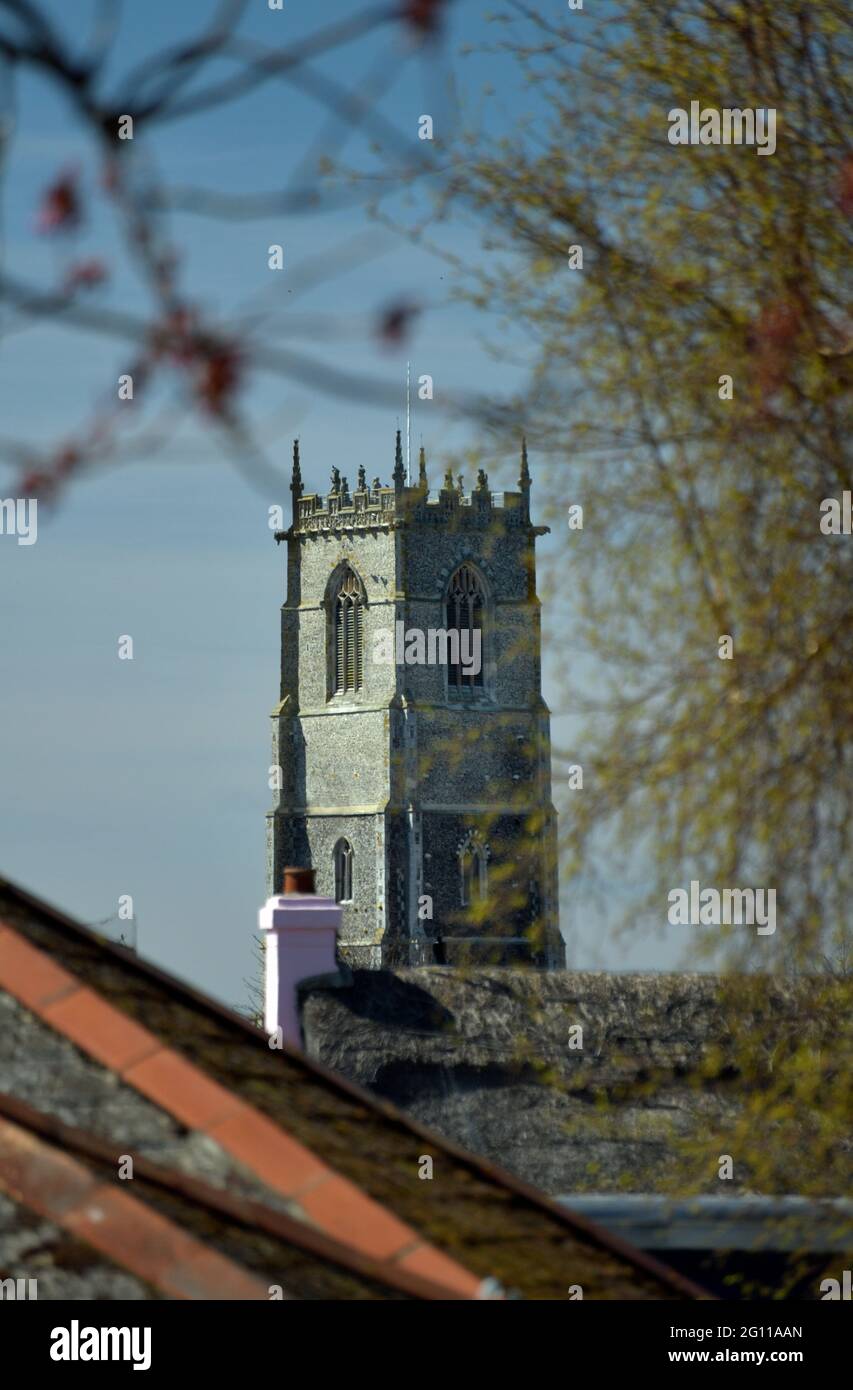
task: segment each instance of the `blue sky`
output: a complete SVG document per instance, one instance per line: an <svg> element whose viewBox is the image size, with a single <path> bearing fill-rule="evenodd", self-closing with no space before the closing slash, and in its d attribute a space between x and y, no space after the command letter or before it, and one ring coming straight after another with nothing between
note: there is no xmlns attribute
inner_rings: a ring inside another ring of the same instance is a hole
<svg viewBox="0 0 853 1390"><path fill-rule="evenodd" d="M286 505L290 440L299 434L307 485L325 487L334 464L353 480L359 465L387 479L393 466L394 430L404 410L405 361L435 377L436 389L507 390L521 383L516 369L495 364L481 345L490 324L451 296L448 269L441 259L378 230L355 205L347 211L229 223L176 214L170 227L182 254L182 280L207 312L224 320L248 303L303 316L299 335L277 343L399 388L399 405L340 400L261 371L250 372L246 407L269 461L284 472L281 490L253 487L224 455L215 431L199 427L188 401L173 400L169 439L159 450L93 473L70 487L53 513L42 511L38 544L23 548L0 540L0 784L0 870L91 924L113 916L120 894L133 895L141 952L230 1002L244 1002L259 904L264 896L264 814L268 806L269 712L277 696L284 552L274 545L267 523L270 504ZM90 212L73 254L104 257L113 276L99 303L143 313L148 301L122 248L112 210L97 191L98 168L91 145L65 103L43 79L26 76L18 88L15 138L7 159L2 215L5 271L44 288L56 283L65 253L32 229L41 193L63 167L79 168ZM342 83L379 70L395 75L380 109L411 138L424 111L449 133L462 113L497 134L536 108L507 60L483 54L461 57L460 48L493 38L479 2L454 6L440 50L412 56L397 26L325 60L320 71ZM157 166L172 182L251 192L280 187L327 122L321 107L278 81L247 99L144 135ZM0 436L51 449L74 437L127 363L120 341L14 318L0 311ZM213 4L127 3L108 72L107 89L148 53L197 31ZM659 942L603 947L599 921L583 917L564 904L575 966L647 967L673 964L673 950ZM436 482L447 454L478 443L472 429L426 404L416 408L412 442L426 444ZM268 43L315 30L317 10L291 2L278 13L253 0L241 33ZM369 329L378 308L400 297L427 305L410 345L388 352ZM438 241L464 256L480 254L477 224L457 216L438 228ZM299 265L320 258L330 273L292 307L287 292L300 285ZM332 147L361 167L371 167L371 154L358 135L347 144L337 129ZM546 611L546 697L556 706L553 641ZM277 279L266 265L271 242L285 246L285 270ZM326 0L321 22L355 13L355 4ZM74 7L74 33L85 37L92 7L80 0ZM8 495L16 473L0 458L0 496ZM116 659L121 634L134 638L134 661ZM40 1L66 32L68 6ZM405 216L419 209L400 193L390 205Z"/></svg>

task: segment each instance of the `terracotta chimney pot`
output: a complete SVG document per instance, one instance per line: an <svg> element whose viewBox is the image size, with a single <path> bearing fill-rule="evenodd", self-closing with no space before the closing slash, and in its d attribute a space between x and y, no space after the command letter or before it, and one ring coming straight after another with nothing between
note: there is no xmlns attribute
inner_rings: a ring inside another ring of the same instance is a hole
<svg viewBox="0 0 853 1390"><path fill-rule="evenodd" d="M269 899L259 913L259 929L265 933L265 1002L264 1029L270 1036L281 1030L283 1040L298 1047L303 1046L298 1006L297 989L301 981L314 976L337 972L336 945L342 915L340 906L331 899L317 895L314 891L314 869L290 866L284 869L283 893Z"/></svg>

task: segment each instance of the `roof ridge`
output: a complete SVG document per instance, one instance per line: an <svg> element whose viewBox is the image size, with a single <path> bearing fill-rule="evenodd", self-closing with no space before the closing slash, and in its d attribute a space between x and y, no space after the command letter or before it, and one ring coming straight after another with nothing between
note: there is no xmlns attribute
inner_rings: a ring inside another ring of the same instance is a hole
<svg viewBox="0 0 853 1390"><path fill-rule="evenodd" d="M257 1229L294 1245L307 1253L339 1264L351 1271L413 1296L425 1299L458 1300L464 1296L420 1275L372 1258L321 1230L253 1199L234 1195L179 1170L159 1165L141 1155L133 1155L134 1177L233 1220L250 1229ZM76 1154L85 1159L114 1166L115 1149L96 1135L60 1120L5 1092L0 1090L0 1134L4 1119L35 1134L49 1146ZM0 1150L0 1187L3 1181L2 1154Z"/></svg>
<svg viewBox="0 0 853 1390"><path fill-rule="evenodd" d="M0 1115L0 1187L13 1201L39 1214L161 1293L177 1299L267 1299L269 1289L233 1259L209 1247L185 1229L126 1190L117 1190L101 1180L84 1164L45 1141L30 1128L5 1114Z"/></svg>
<svg viewBox="0 0 853 1390"><path fill-rule="evenodd" d="M483 1281L436 1247L258 1108L230 1091L192 1060L172 1048L62 966L0 917L0 984L54 1029L187 1127L207 1135L269 1186L302 1208L306 1218L333 1233L342 1227L354 1236L358 1227L367 1254L367 1240L387 1260L426 1260L443 1265L447 1280L473 1297ZM17 943L11 954L6 936Z"/></svg>
<svg viewBox="0 0 853 1390"><path fill-rule="evenodd" d="M3 897L32 910L72 938L83 939L131 971L146 978L233 1027L237 1027L252 1045L292 1062L317 1079L459 1162L494 1186L530 1204L587 1245L599 1247L673 1290L678 1298L709 1299L713 1296L688 1278L577 1213L567 1210L529 1183L422 1124L384 1100L287 1043L271 1052L266 1035L240 1014L127 949L105 939L62 912L0 876L0 930L3 925ZM262 1109L256 1112L280 1128ZM20 930L8 925L23 940Z"/></svg>

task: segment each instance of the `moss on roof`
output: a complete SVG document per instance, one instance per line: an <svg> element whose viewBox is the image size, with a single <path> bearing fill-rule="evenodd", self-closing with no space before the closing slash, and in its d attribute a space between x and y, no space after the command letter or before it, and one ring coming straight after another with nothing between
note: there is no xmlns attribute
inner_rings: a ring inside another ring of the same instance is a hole
<svg viewBox="0 0 853 1390"><path fill-rule="evenodd" d="M226 1087L257 1108L440 1249L483 1277L494 1276L508 1289L534 1299L566 1299L569 1285L581 1284L586 1299L630 1300L691 1298L691 1287L656 1262L597 1234L520 1183L409 1121L399 1112L328 1071L293 1049L271 1050L265 1035L240 1017L21 892L0 879L0 916L105 998ZM419 1157L426 1152L434 1156L434 1180L425 1183L418 1177Z"/></svg>
<svg viewBox="0 0 853 1390"><path fill-rule="evenodd" d="M203 1244L256 1276L262 1284L281 1286L285 1297L307 1300L406 1300L413 1295L395 1285L396 1270L374 1277L368 1270L344 1264L336 1249L338 1243L255 1202L238 1198L137 1156L133 1174L133 1199L151 1208ZM0 1094L0 1113L37 1135L42 1142L72 1155L76 1162L109 1185L116 1181L115 1155L109 1144ZM84 1268L97 1265L116 1265L80 1239L57 1228L51 1264ZM48 1225L19 1202L18 1226Z"/></svg>

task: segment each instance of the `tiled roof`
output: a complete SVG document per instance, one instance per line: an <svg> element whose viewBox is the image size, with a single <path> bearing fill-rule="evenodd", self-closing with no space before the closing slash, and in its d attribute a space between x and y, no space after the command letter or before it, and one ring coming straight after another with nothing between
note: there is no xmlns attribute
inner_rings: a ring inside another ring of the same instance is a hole
<svg viewBox="0 0 853 1390"><path fill-rule="evenodd" d="M286 1299L452 1299L455 1295L445 1287L366 1258L307 1224L140 1157L134 1159L132 1180L117 1183L115 1147L38 1111L17 1099L0 1092L0 1190L18 1204L64 1228L78 1244L89 1245L114 1264L134 1274L158 1294L171 1298L268 1300L274 1284Z"/></svg>
<svg viewBox="0 0 853 1390"><path fill-rule="evenodd" d="M131 1184L101 1179L80 1161L40 1140L30 1130L4 1116L0 1120L0 1188L15 1201L64 1228L67 1232L169 1297L201 1299L260 1299L269 1296L266 1287L239 1267L139 1201Z"/></svg>
<svg viewBox="0 0 853 1390"><path fill-rule="evenodd" d="M292 1199L298 1215L371 1260L427 1278L464 1296L474 1296L481 1280L491 1277L530 1298L565 1298L569 1284L581 1284L585 1298L646 1299L701 1297L703 1293L671 1270L560 1208L535 1190L409 1120L403 1114L291 1048L271 1049L265 1035L237 1014L90 931L7 882L0 879L0 987L187 1127L204 1131L273 1190ZM418 1179L419 1158L428 1153L434 1160L433 1181Z"/></svg>
<svg viewBox="0 0 853 1390"><path fill-rule="evenodd" d="M448 1290L474 1298L481 1281L436 1250L429 1249L412 1230L263 1115L136 1022L16 932L0 925L0 984L56 1030L187 1127L205 1133L274 1190L298 1203L304 1218L373 1259L395 1262L441 1282Z"/></svg>

